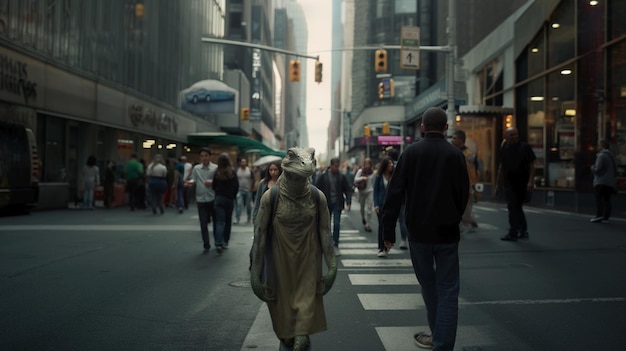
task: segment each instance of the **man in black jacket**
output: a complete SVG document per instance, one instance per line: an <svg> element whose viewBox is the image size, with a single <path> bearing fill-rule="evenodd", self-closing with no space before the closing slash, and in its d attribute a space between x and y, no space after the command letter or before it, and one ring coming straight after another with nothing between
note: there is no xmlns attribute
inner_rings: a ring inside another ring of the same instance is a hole
<svg viewBox="0 0 626 351"><path fill-rule="evenodd" d="M469 180L464 155L459 149L446 140L445 133L448 128L446 113L439 108L430 108L423 115L421 130L425 135L423 139L409 146L402 154L389 184L383 208L382 222L386 247L391 248L395 242L395 227L402 203L406 206L406 224L408 228L410 252L413 268L420 285L427 312L430 333L421 332L414 335L414 340L418 347L440 350L453 350L455 342L458 318L458 299L460 283L459 272L458 245L460 237L459 225L469 197Z"/></svg>
<svg viewBox="0 0 626 351"><path fill-rule="evenodd" d="M326 171L316 179L315 186L323 192L327 200L329 211L332 216L333 226L333 239L335 255L340 257L340 252L338 248L339 241L340 221L341 213L345 204L347 211L351 211L352 187L345 174L339 172L340 161L338 157L330 160L330 165Z"/></svg>

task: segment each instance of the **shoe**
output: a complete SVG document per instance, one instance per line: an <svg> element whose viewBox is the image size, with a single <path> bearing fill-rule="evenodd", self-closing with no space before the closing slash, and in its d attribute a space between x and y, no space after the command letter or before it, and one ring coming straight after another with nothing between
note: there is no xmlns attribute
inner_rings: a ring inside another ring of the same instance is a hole
<svg viewBox="0 0 626 351"><path fill-rule="evenodd" d="M179 214L182 214L183 212L183 208L179 208L178 210Z"/></svg>
<svg viewBox="0 0 626 351"><path fill-rule="evenodd" d="M402 240L400 243L400 244L399 248L405 250L409 249L408 248L406 240Z"/></svg>
<svg viewBox="0 0 626 351"><path fill-rule="evenodd" d="M336 246L334 246L334 252L335 256L341 256L341 253L338 247Z"/></svg>
<svg viewBox="0 0 626 351"><path fill-rule="evenodd" d="M221 246L217 246L217 250L216 248L218 254L222 254L223 250L223 247Z"/></svg>
<svg viewBox="0 0 626 351"><path fill-rule="evenodd" d="M521 233L518 237L518 239L523 240L528 240L529 238L529 233L527 232L523 232L525 233Z"/></svg>
<svg viewBox="0 0 626 351"><path fill-rule="evenodd" d="M603 217L595 217L591 219L590 218L590 222L595 223L601 222L603 219Z"/></svg>
<svg viewBox="0 0 626 351"><path fill-rule="evenodd" d="M517 241L517 237L515 236L513 236L509 234L506 235L500 238L501 240L506 241Z"/></svg>
<svg viewBox="0 0 626 351"><path fill-rule="evenodd" d="M211 248L210 244L204 244L204 246L203 246L205 251L211 250L209 249Z"/></svg>
<svg viewBox="0 0 626 351"><path fill-rule="evenodd" d="M222 249L228 249L228 243L224 243L222 247L224 248Z"/></svg>
<svg viewBox="0 0 626 351"><path fill-rule="evenodd" d="M432 336L429 334L422 332L421 332L414 335L414 340L416 345L421 348L426 349L433 349Z"/></svg>
<svg viewBox="0 0 626 351"><path fill-rule="evenodd" d="M370 232L372 231L371 227L368 225L365 226L365 231Z"/></svg>
<svg viewBox="0 0 626 351"><path fill-rule="evenodd" d="M387 255L387 250L379 250L377 254L378 257L386 257Z"/></svg>
<svg viewBox="0 0 626 351"><path fill-rule="evenodd" d="M362 222L363 223L361 224L366 225L366 223L367 223L365 219L363 217Z"/></svg>

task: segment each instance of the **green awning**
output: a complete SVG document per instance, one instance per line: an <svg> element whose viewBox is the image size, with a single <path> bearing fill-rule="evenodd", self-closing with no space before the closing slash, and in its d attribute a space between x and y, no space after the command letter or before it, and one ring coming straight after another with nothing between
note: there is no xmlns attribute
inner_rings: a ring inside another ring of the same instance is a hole
<svg viewBox="0 0 626 351"><path fill-rule="evenodd" d="M256 140L240 136L209 133L195 133L187 136L187 142L194 145L203 146L217 145L226 146L237 146L241 153L252 152L256 152L261 156L273 155L276 156L285 157L286 153L285 151L275 150Z"/></svg>

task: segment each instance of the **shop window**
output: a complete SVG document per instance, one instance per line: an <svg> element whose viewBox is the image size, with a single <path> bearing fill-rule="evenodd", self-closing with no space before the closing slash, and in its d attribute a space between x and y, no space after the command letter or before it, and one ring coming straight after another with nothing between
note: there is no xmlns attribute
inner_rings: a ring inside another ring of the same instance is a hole
<svg viewBox="0 0 626 351"><path fill-rule="evenodd" d="M612 148L618 169L618 190L626 190L626 42L622 42L611 47L608 51L608 70L611 74L607 75L609 90L607 95L609 98L609 107L606 130L607 130L607 136L613 143Z"/></svg>
<svg viewBox="0 0 626 351"><path fill-rule="evenodd" d="M548 21L546 29L548 42L548 67L554 67L570 59L575 56L576 33L575 20L575 1L563 1Z"/></svg>
<svg viewBox="0 0 626 351"><path fill-rule="evenodd" d="M575 76L574 69L564 68L549 75L547 81L547 106L545 138L548 186L562 188L575 188L575 174L574 155L576 151L576 140L577 136L576 125L577 110L574 98Z"/></svg>
<svg viewBox="0 0 626 351"><path fill-rule="evenodd" d="M544 79L538 79L529 83L527 87L528 91L527 101L528 111L528 115L527 119L528 123L528 144L533 150L537 159L535 165L536 169L535 176L535 182L536 186L547 186L547 182L545 178L545 125L546 121L545 114L545 104Z"/></svg>
<svg viewBox="0 0 626 351"><path fill-rule="evenodd" d="M484 183L494 183L496 164L496 155L492 152L499 149L500 140L495 140L496 121L496 117L491 117L457 116L455 126L455 130L463 130L466 134L466 146L477 155L479 167L479 176L478 181Z"/></svg>

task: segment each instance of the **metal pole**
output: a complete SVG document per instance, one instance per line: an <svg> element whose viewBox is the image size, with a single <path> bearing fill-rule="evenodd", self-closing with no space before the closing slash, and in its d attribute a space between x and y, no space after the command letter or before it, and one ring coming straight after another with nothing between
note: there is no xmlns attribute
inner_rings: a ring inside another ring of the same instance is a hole
<svg viewBox="0 0 626 351"><path fill-rule="evenodd" d="M456 116L454 90L454 76L456 56L456 27L455 4L455 0L448 0L449 13L448 18L448 46L450 50L448 53L446 69L446 82L447 98L448 102L447 107L448 134L448 138L451 138L455 130Z"/></svg>

